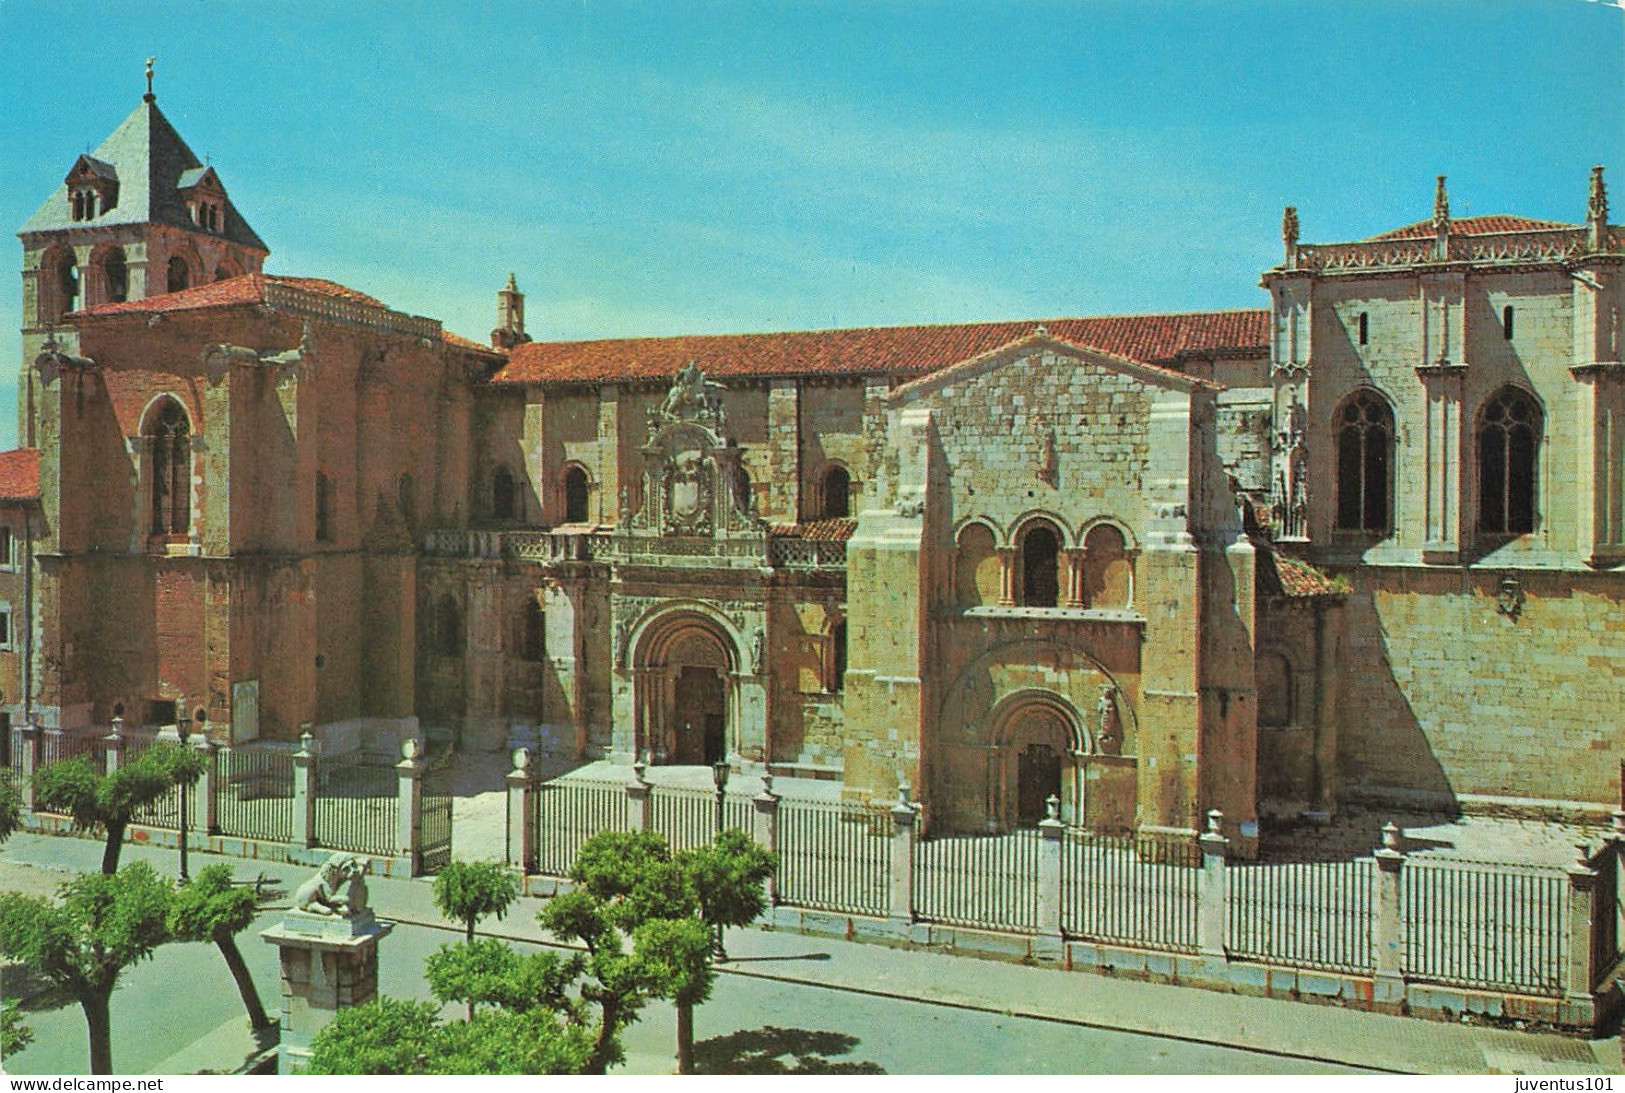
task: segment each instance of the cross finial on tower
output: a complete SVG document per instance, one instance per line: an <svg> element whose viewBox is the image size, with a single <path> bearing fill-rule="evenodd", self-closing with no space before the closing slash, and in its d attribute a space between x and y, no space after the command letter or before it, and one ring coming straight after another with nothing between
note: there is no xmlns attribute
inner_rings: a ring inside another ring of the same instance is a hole
<svg viewBox="0 0 1625 1093"><path fill-rule="evenodd" d="M146 60L145 77L146 75L146 92L144 96L144 101L148 103L155 102L155 95L153 90L154 68L156 58L150 55Z"/></svg>

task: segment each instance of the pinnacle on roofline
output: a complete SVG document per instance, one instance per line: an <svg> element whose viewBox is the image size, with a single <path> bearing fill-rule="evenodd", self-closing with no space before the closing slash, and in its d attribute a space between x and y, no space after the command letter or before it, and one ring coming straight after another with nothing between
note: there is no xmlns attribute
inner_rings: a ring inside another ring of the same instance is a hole
<svg viewBox="0 0 1625 1093"><path fill-rule="evenodd" d="M146 92L142 100L147 103L155 103L156 97L153 88L155 57L149 56L146 60L145 76L146 80Z"/></svg>

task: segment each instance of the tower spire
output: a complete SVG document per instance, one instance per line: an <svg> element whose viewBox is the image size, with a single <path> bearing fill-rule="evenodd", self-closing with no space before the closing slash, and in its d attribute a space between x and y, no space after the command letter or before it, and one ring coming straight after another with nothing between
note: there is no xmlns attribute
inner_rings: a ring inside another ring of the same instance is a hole
<svg viewBox="0 0 1625 1093"><path fill-rule="evenodd" d="M1591 172L1587 211L1587 218L1591 236L1591 248L1598 251L1606 249L1607 239L1608 204L1606 187L1603 176L1604 169L1602 165L1597 165L1592 168Z"/></svg>
<svg viewBox="0 0 1625 1093"><path fill-rule="evenodd" d="M499 293L499 319L497 328L492 331L491 340L494 348L511 348L532 339L525 331L524 310L524 295L519 291L514 273L510 273L506 286Z"/></svg>
<svg viewBox="0 0 1625 1093"><path fill-rule="evenodd" d="M145 74L146 80L146 92L142 100L147 103L154 103L156 98L153 88L155 57L149 56L146 60Z"/></svg>

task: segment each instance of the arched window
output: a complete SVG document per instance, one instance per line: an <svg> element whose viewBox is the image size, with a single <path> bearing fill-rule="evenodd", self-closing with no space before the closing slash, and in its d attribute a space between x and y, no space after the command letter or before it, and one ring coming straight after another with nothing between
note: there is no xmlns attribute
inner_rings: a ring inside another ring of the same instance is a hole
<svg viewBox="0 0 1625 1093"><path fill-rule="evenodd" d="M822 515L827 518L843 518L849 516L850 506L850 475L846 469L838 465L832 465L826 470L823 481Z"/></svg>
<svg viewBox="0 0 1625 1093"><path fill-rule="evenodd" d="M585 523L588 519L588 509L589 487L586 470L578 465L572 465L566 471L564 477L565 509L564 523Z"/></svg>
<svg viewBox="0 0 1625 1093"><path fill-rule="evenodd" d="M1021 549L1023 606L1056 607L1058 602L1059 582L1058 570L1060 538L1054 528L1045 523L1038 523L1031 526L1023 536Z"/></svg>
<svg viewBox="0 0 1625 1093"><path fill-rule="evenodd" d="M440 598L435 615L435 647L442 656L459 656L463 651L463 630L461 614L455 597L448 592Z"/></svg>
<svg viewBox="0 0 1625 1093"><path fill-rule="evenodd" d="M1258 725L1265 728L1284 728L1293 724L1293 682L1290 664L1281 654L1270 652L1258 654L1255 666L1258 701Z"/></svg>
<svg viewBox="0 0 1625 1093"><path fill-rule="evenodd" d="M1535 526L1538 450L1542 429L1542 412L1531 396L1518 388L1506 387L1491 397L1481 413L1477 433L1479 480L1479 531L1495 534L1522 534L1532 532Z"/></svg>
<svg viewBox="0 0 1625 1093"><path fill-rule="evenodd" d="M539 662L545 657L545 616L541 606L533 597L526 600L523 612L520 651L521 659L532 662Z"/></svg>
<svg viewBox="0 0 1625 1093"><path fill-rule="evenodd" d="M416 525L415 498L415 480L409 472L400 475L398 482L398 510L404 525L410 530L414 530Z"/></svg>
<svg viewBox="0 0 1625 1093"><path fill-rule="evenodd" d="M498 466L493 474L491 485L491 515L494 520L511 520L515 518L516 486L513 474L506 466Z"/></svg>
<svg viewBox="0 0 1625 1093"><path fill-rule="evenodd" d="M833 627L830 637L830 675L827 690L832 693L841 693L844 689L844 676L847 664L847 622L843 619Z"/></svg>
<svg viewBox="0 0 1625 1093"><path fill-rule="evenodd" d="M1002 578L1002 563L996 548L992 532L983 524L971 523L964 527L959 536L955 560L955 601L958 606L965 607L996 604L1000 602Z"/></svg>
<svg viewBox="0 0 1625 1093"><path fill-rule="evenodd" d="M56 268L57 284L57 316L78 310L80 293L80 280L79 271L73 255L70 251L62 259Z"/></svg>
<svg viewBox="0 0 1625 1093"><path fill-rule="evenodd" d="M128 270L123 250L115 248L107 254L102 263L103 281L107 302L122 302L128 299Z"/></svg>
<svg viewBox="0 0 1625 1093"><path fill-rule="evenodd" d="M1088 607L1098 609L1122 609L1131 606L1133 584L1132 563L1127 554L1124 536L1119 529L1108 524L1100 524L1089 531L1084 540L1084 602Z"/></svg>
<svg viewBox="0 0 1625 1093"><path fill-rule="evenodd" d="M320 542L330 542L333 538L333 490L331 481L325 473L318 472L315 481L315 539Z"/></svg>
<svg viewBox="0 0 1625 1093"><path fill-rule="evenodd" d="M190 272L189 267L185 259L179 256L169 258L167 269L167 292L178 292L187 289L190 285Z"/></svg>
<svg viewBox="0 0 1625 1093"><path fill-rule="evenodd" d="M1503 334L1504 340L1513 341L1515 326L1515 314L1513 306L1508 305L1503 308L1502 316Z"/></svg>
<svg viewBox="0 0 1625 1093"><path fill-rule="evenodd" d="M1336 527L1341 530L1385 533L1391 529L1392 456L1394 441L1393 415L1387 404L1373 391L1360 391L1346 400L1334 420L1337 438L1337 494Z"/></svg>
<svg viewBox="0 0 1625 1093"><path fill-rule="evenodd" d="M173 399L165 399L151 417L146 438L150 453L151 478L150 493L151 535L186 535L190 522L191 447L189 420L183 407Z"/></svg>

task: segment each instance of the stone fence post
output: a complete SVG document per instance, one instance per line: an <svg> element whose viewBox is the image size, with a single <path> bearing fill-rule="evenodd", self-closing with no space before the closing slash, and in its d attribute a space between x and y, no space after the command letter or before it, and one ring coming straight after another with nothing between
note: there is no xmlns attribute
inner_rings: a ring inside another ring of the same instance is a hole
<svg viewBox="0 0 1625 1093"><path fill-rule="evenodd" d="M535 797L538 792L536 774L531 765L533 756L528 748L518 747L511 754L513 768L506 776L507 795L506 858L508 865L526 875L535 872L538 862L537 832L535 826Z"/></svg>
<svg viewBox="0 0 1625 1093"><path fill-rule="evenodd" d="M1594 941L1597 912L1597 870L1590 867L1588 849L1582 844L1579 848L1579 860L1567 870L1570 893L1567 932L1567 965L1564 976L1565 1003L1592 1006L1592 989L1598 973L1594 966Z"/></svg>
<svg viewBox="0 0 1625 1093"><path fill-rule="evenodd" d="M31 811L38 810L38 790L35 775L43 766L43 742L42 731L38 725L29 722L21 726L18 733L19 752L18 761L18 773L23 780L22 793L24 807Z"/></svg>
<svg viewBox="0 0 1625 1093"><path fill-rule="evenodd" d="M191 813L200 832L206 835L216 835L220 833L217 802L218 796L216 789L219 777L218 762L218 747L205 734L192 744L204 759L203 773L194 786L194 806Z"/></svg>
<svg viewBox="0 0 1625 1093"><path fill-rule="evenodd" d="M1202 855L1202 870L1199 889L1198 949L1203 956L1221 959L1227 957L1225 948L1229 884L1226 863L1229 841L1222 833L1223 815L1219 809L1208 811L1206 819L1207 829L1197 839Z"/></svg>
<svg viewBox="0 0 1625 1093"><path fill-rule="evenodd" d="M113 717L109 734L103 737L104 749L104 770L107 775L112 775L123 766L124 736L125 720L121 717Z"/></svg>
<svg viewBox="0 0 1625 1093"><path fill-rule="evenodd" d="M1404 976L1406 957L1401 902L1401 878L1406 855L1403 849L1403 830L1390 821L1382 829L1383 844L1374 854L1376 870L1371 929L1374 965L1374 1002L1397 1005L1405 998Z"/></svg>
<svg viewBox="0 0 1625 1093"><path fill-rule="evenodd" d="M422 783L425 766L421 758L421 746L415 737L407 737L401 744L402 760L396 764L398 779L397 835L396 840L398 850L408 863L409 876L417 876L421 870L422 824Z"/></svg>
<svg viewBox="0 0 1625 1093"><path fill-rule="evenodd" d="M300 749L292 756L293 781L294 843L305 848L313 848L316 844L316 817L317 757L313 749L315 737L308 731L302 733L299 739Z"/></svg>
<svg viewBox="0 0 1625 1093"><path fill-rule="evenodd" d="M913 891L915 846L917 835L918 812L910 801L910 785L905 781L898 785L896 803L891 807L892 835L890 856L889 917L904 923L913 921Z"/></svg>
<svg viewBox="0 0 1625 1093"><path fill-rule="evenodd" d="M633 764L634 779L625 786L627 797L627 820L629 831L645 831L653 828L653 817L652 786L646 776L647 765L645 761L639 760Z"/></svg>
<svg viewBox="0 0 1625 1093"><path fill-rule="evenodd" d="M772 774L764 773L762 777L763 790L751 800L754 808L753 821L753 837L758 846L771 852L777 852L777 825L779 797L772 789ZM777 883L778 872L776 868L768 877L769 906L776 906L779 902Z"/></svg>
<svg viewBox="0 0 1625 1093"><path fill-rule="evenodd" d="M1038 824L1040 838L1037 868L1037 929L1041 936L1051 940L1058 947L1061 943L1063 898L1061 876L1062 841L1065 828L1059 817L1060 799L1052 794L1046 801L1046 818Z"/></svg>

